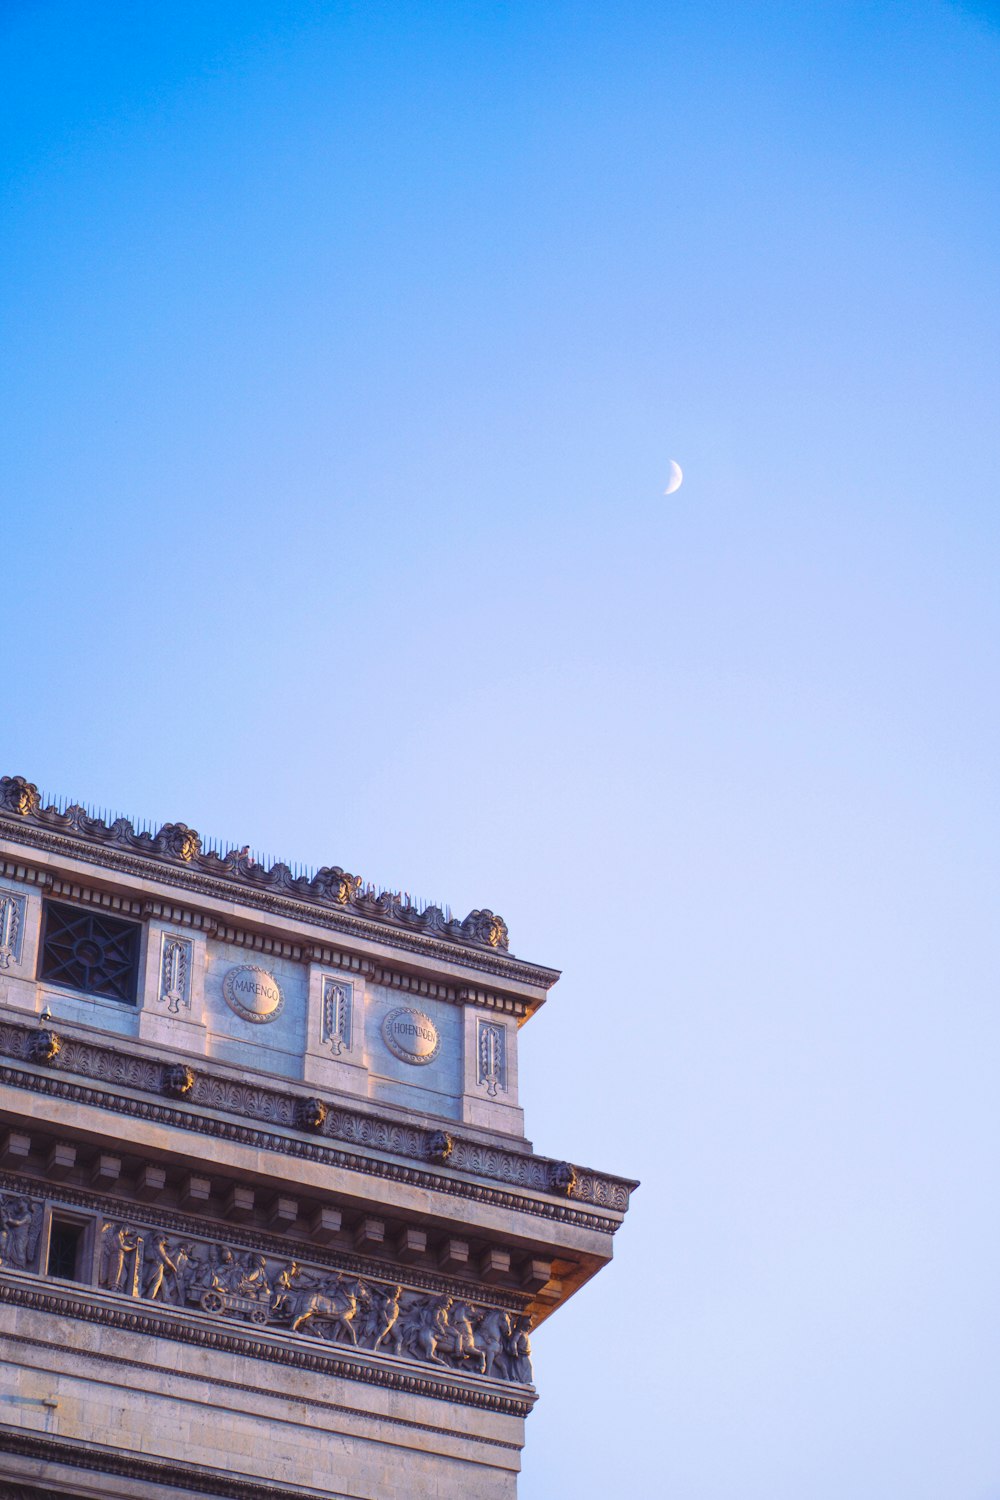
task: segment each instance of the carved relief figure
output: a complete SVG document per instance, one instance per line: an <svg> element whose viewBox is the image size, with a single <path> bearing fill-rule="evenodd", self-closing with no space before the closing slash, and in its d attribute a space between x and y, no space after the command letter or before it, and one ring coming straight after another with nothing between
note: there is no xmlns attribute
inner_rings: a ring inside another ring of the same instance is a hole
<svg viewBox="0 0 1000 1500"><path fill-rule="evenodd" d="M513 1320L513 1328L508 1344L508 1378L526 1384L533 1384L533 1372L531 1360L531 1347L530 1338L531 1320L526 1314Z"/></svg>
<svg viewBox="0 0 1000 1500"><path fill-rule="evenodd" d="M387 1290L382 1299L378 1312L378 1332L373 1345L376 1350L385 1345L388 1350L395 1354L402 1354L402 1332L399 1324L401 1289L398 1285Z"/></svg>
<svg viewBox="0 0 1000 1500"><path fill-rule="evenodd" d="M415 1302L407 1312L403 1332L404 1343L408 1351L416 1356L442 1365L447 1363L439 1351L441 1345L448 1346L451 1342L449 1323L449 1313L452 1306L452 1297L446 1296L439 1298L422 1298Z"/></svg>
<svg viewBox="0 0 1000 1500"><path fill-rule="evenodd" d="M177 1270L176 1263L172 1258L167 1236L158 1234L151 1241L152 1260L145 1273L143 1290L146 1297L156 1299L163 1295L165 1300L178 1301L177 1288Z"/></svg>
<svg viewBox="0 0 1000 1500"><path fill-rule="evenodd" d="M25 1198L3 1197L0 1201L0 1266L7 1265L24 1271L34 1259L41 1225L41 1206Z"/></svg>
<svg viewBox="0 0 1000 1500"><path fill-rule="evenodd" d="M297 1262L293 1260L286 1264L278 1274L275 1283L271 1306L272 1316L282 1319L289 1315L289 1302L294 1294L294 1283L300 1275L300 1269Z"/></svg>
<svg viewBox="0 0 1000 1500"><path fill-rule="evenodd" d="M243 1273L241 1268L236 1261L232 1250L226 1245L216 1245L210 1252L211 1257L208 1267L208 1282L215 1290L232 1291L239 1291Z"/></svg>
<svg viewBox="0 0 1000 1500"><path fill-rule="evenodd" d="M111 1292L129 1291L134 1293L138 1286L142 1255L143 1238L139 1231L126 1223L105 1222L102 1230L101 1285Z"/></svg>
<svg viewBox="0 0 1000 1500"><path fill-rule="evenodd" d="M478 1347L471 1320L472 1308L465 1302L455 1302L449 1317L449 1325L452 1337L451 1350L457 1360L464 1362L468 1360L478 1369L479 1373L485 1373L487 1360L484 1351Z"/></svg>
<svg viewBox="0 0 1000 1500"><path fill-rule="evenodd" d="M241 1276L238 1289L241 1295L270 1303L272 1295L267 1273L267 1258L261 1254L249 1258L246 1269Z"/></svg>
<svg viewBox="0 0 1000 1500"><path fill-rule="evenodd" d="M188 1299L190 1281L197 1263L194 1245L188 1242L175 1242L172 1246L177 1299L178 1304L183 1306Z"/></svg>
<svg viewBox="0 0 1000 1500"><path fill-rule="evenodd" d="M167 823L162 826L156 836L156 844L168 855L189 862L196 858L201 852L201 841L198 833L183 823Z"/></svg>

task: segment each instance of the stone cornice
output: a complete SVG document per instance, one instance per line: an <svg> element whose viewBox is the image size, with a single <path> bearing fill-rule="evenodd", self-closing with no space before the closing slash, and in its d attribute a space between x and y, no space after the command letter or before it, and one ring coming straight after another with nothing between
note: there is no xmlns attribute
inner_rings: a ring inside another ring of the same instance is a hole
<svg viewBox="0 0 1000 1500"><path fill-rule="evenodd" d="M569 1201L552 1188L559 1162L454 1136L447 1168L430 1164L427 1130L334 1105L316 1136L277 1133L283 1127L295 1130L295 1107L303 1093L229 1078L202 1067L197 1073L190 1103L163 1099L165 1072L169 1063L68 1037L51 1065L41 1068L26 1062L34 1029L8 1021L0 1025L0 1053L18 1064L0 1067L0 1081L55 1098L93 1105L112 1113L172 1126L268 1151L430 1189L496 1207L613 1235L628 1207L633 1181L576 1168ZM338 1149L333 1143L340 1140L348 1149ZM154 1098L133 1097L141 1092Z"/></svg>
<svg viewBox="0 0 1000 1500"><path fill-rule="evenodd" d="M546 989L556 981L559 972L509 958L507 929L502 919L487 909L475 909L464 920L446 918L439 907L418 908L397 893L378 892L338 867L324 867L310 877L293 875L288 866L278 863L267 869L250 859L245 851L203 852L199 835L184 824L166 824L155 834L137 831L125 817L109 824L74 805L61 812L54 806L42 807L37 788L22 777L0 777L0 830L19 843L81 859L115 871L180 886L195 896L209 896L318 924L348 934L476 968Z"/></svg>

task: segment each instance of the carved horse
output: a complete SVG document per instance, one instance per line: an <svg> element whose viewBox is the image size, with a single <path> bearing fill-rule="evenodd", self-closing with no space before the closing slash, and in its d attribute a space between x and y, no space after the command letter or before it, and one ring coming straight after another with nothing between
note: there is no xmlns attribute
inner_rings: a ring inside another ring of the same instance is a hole
<svg viewBox="0 0 1000 1500"><path fill-rule="evenodd" d="M502 1377L508 1374L507 1367L506 1346L511 1334L511 1320L509 1314L498 1309L492 1309L485 1314L476 1331L476 1343L484 1358L483 1372L487 1377L495 1373Z"/></svg>
<svg viewBox="0 0 1000 1500"><path fill-rule="evenodd" d="M357 1311L357 1293L345 1284L340 1282L313 1290L304 1290L294 1295L293 1312L291 1327L292 1331L299 1331L313 1319L331 1324L331 1331L342 1330L351 1343L357 1346L357 1336L353 1324Z"/></svg>

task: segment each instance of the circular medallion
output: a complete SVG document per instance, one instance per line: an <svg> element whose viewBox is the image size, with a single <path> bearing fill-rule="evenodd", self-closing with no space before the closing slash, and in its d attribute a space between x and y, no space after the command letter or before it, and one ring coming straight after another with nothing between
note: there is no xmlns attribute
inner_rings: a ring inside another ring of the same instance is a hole
<svg viewBox="0 0 1000 1500"><path fill-rule="evenodd" d="M260 967L245 965L230 969L225 975L222 988L225 1001L237 1015L248 1022L261 1023L273 1021L280 1013L284 1004L284 997L274 976Z"/></svg>
<svg viewBox="0 0 1000 1500"><path fill-rule="evenodd" d="M440 1046L440 1037L433 1022L426 1014L410 1008L397 1008L388 1013L383 1021L381 1029L383 1040L390 1051L399 1059L407 1063L420 1065L429 1063L437 1056Z"/></svg>

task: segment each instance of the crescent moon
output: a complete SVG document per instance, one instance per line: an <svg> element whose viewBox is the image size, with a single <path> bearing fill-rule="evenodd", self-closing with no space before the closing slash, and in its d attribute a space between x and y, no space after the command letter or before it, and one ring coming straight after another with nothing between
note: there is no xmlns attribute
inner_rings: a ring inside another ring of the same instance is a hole
<svg viewBox="0 0 1000 1500"><path fill-rule="evenodd" d="M671 460L669 464L667 486L664 492L665 495L670 495L676 492L681 486L683 479L683 473L681 468L675 461Z"/></svg>

